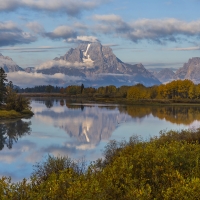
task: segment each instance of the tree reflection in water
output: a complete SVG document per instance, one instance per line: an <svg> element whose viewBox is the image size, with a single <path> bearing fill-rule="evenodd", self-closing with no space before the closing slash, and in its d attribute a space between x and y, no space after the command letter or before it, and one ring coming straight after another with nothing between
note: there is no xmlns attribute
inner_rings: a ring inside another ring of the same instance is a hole
<svg viewBox="0 0 200 200"><path fill-rule="evenodd" d="M49 108L53 107L53 102L55 102L51 99L46 99L45 102L46 107Z"/></svg>
<svg viewBox="0 0 200 200"><path fill-rule="evenodd" d="M200 107L192 106L122 106L124 107L119 107L119 109L121 113L125 113L129 115L134 118L138 117L141 118L142 118L151 114L155 117L159 118L160 119L165 119L165 120L175 124L180 124L189 125L196 120L200 121Z"/></svg>
<svg viewBox="0 0 200 200"><path fill-rule="evenodd" d="M17 139L23 137L21 136L29 135L31 132L31 127L30 129L31 122L26 122L20 119L21 120L5 122L6 123L0 123L0 150L2 150L3 149L5 145L10 149L12 148L14 141L15 143L19 140Z"/></svg>

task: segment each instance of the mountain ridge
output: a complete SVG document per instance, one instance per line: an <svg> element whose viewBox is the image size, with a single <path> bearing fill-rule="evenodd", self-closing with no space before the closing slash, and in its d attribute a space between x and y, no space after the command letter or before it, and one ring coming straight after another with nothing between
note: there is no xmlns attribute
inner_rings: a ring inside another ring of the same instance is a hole
<svg viewBox="0 0 200 200"><path fill-rule="evenodd" d="M86 78L86 81L90 81L92 85L93 84L99 84L104 82L108 85L114 82L116 82L116 85L128 84L129 85L137 83L141 83L145 85L151 85L160 84L160 81L156 78L146 69L144 67L141 63L133 65L125 63L115 56L110 47L101 45L101 43L97 42L92 43L87 42L81 43L78 47L69 49L69 51L63 56L57 57L53 60L60 63L56 63L50 68L44 68L46 69L38 68L36 71L40 73L47 74L63 73L67 75L76 76L80 76ZM59 64L64 61L65 61L66 67ZM110 76L114 76L111 78L116 81L113 81L109 82ZM98 80L98 78L100 75L102 79ZM56 64L57 64L61 66L56 66ZM126 78L123 77L126 76Z"/></svg>
<svg viewBox="0 0 200 200"><path fill-rule="evenodd" d="M191 80L196 83L199 83L200 81L200 57L194 57L190 59L189 59L187 63L184 63L183 67L180 68L176 71L175 76L174 78L177 79L187 79Z"/></svg>
<svg viewBox="0 0 200 200"><path fill-rule="evenodd" d="M3 68L6 73L10 72L21 71L25 71L15 63L10 57L6 56L3 56L0 52L0 68Z"/></svg>
<svg viewBox="0 0 200 200"><path fill-rule="evenodd" d="M50 61L44 63L37 67L28 67L24 69L20 67L8 56L3 56L0 52L0 67L2 67L6 73L15 72L40 73L47 75L63 74L69 77L78 77L70 79L73 80L67 84L65 81L61 81L55 80L55 79L47 84L56 84L56 83L68 85L71 84L80 84L84 83L87 86L96 86L96 87L108 85L113 85L117 86L126 85L133 85L139 83L141 83L147 86L157 85L161 83L166 83L173 80L182 79L187 79L191 80L195 83L200 83L200 57L194 57L189 59L188 62L183 64L183 67L179 68L174 74L174 70L169 68L165 68L161 70L154 70L148 71L141 63L135 64L131 64L125 63L115 56L112 50L109 46L104 46L99 42L84 42L79 44L76 48L70 48L63 56L57 57Z"/></svg>

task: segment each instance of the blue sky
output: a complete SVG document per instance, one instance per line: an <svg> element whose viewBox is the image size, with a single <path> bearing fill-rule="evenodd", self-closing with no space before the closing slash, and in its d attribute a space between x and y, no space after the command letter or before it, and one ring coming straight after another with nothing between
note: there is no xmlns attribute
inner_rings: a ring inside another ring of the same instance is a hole
<svg viewBox="0 0 200 200"><path fill-rule="evenodd" d="M93 41L97 39L103 44L110 45L116 55L124 62L141 63L147 68L156 67L172 67L176 68L180 67L192 57L198 57L200 48L199 37L200 39L200 16L199 12L200 4L200 0L125 0L123 1L117 0L18 0L0 0L0 52L5 56L10 56L21 68L38 66L42 63L66 53L70 47L75 47L80 40L89 40Z"/></svg>

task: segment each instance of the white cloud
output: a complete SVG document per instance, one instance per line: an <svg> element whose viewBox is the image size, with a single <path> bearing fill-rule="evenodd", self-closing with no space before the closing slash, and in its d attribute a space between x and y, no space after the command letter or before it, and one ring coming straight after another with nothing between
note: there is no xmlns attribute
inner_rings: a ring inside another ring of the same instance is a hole
<svg viewBox="0 0 200 200"><path fill-rule="evenodd" d="M12 21L9 21L5 22L0 22L0 46L5 46L9 45L22 44L30 43L36 41L36 37L33 35L27 32L25 32L14 23Z"/></svg>
<svg viewBox="0 0 200 200"><path fill-rule="evenodd" d="M145 38L153 39L157 37L159 38L166 37L171 38L173 41L173 37L177 35L200 35L200 20L189 22L187 22L179 20L172 18L168 18L170 19L143 19L130 23L131 30L130 35L132 37L136 39L140 39Z"/></svg>
<svg viewBox="0 0 200 200"><path fill-rule="evenodd" d="M15 23L11 21L6 21L8 22L0 22L0 28L1 32L3 30L18 30L19 32L19 29Z"/></svg>
<svg viewBox="0 0 200 200"><path fill-rule="evenodd" d="M40 33L44 33L44 27L42 25L35 21L31 22L30 22L26 24L27 27L35 33L37 34Z"/></svg>
<svg viewBox="0 0 200 200"><path fill-rule="evenodd" d="M44 34L51 39L59 39L63 38L64 39L71 38L75 38L77 34L71 27L67 26L63 26L65 25L61 26L60 26L55 29L51 32L48 32Z"/></svg>
<svg viewBox="0 0 200 200"><path fill-rule="evenodd" d="M83 42L99 42L98 38L94 36L78 36L75 38L69 38L66 40L64 41L72 43Z"/></svg>
<svg viewBox="0 0 200 200"><path fill-rule="evenodd" d="M74 25L74 27L79 29L86 30L88 29L88 26L82 23L78 22L77 21Z"/></svg>
<svg viewBox="0 0 200 200"><path fill-rule="evenodd" d="M98 41L97 37L91 36L77 36L77 40L80 41L94 42L98 42Z"/></svg>
<svg viewBox="0 0 200 200"><path fill-rule="evenodd" d="M181 36L185 36L196 37L200 36L200 20L192 21L191 22L183 21L174 18L160 19L141 19L130 22L126 22L122 20L119 16L113 15L95 15L93 18L94 20L99 21L99 24L94 27L95 30L105 34L111 34L116 36L125 38L134 41L132 42L137 42L141 40L151 40L160 43L164 42L169 41L177 42Z"/></svg>
<svg viewBox="0 0 200 200"><path fill-rule="evenodd" d="M1 1L0 6L0 11L14 11L21 8L29 9L38 11L57 12L61 13L59 12L65 13L71 16L75 16L79 15L82 11L89 10L91 10L97 7L101 4L106 2L110 0L101 0L97 1L89 0L75 0L77 1L69 0L4 0L6 1Z"/></svg>
<svg viewBox="0 0 200 200"><path fill-rule="evenodd" d="M70 76L64 75L66 74L57 73L53 75L48 75L40 73L28 73L20 71L16 72L11 72L7 74L7 76L8 80L13 82L14 84L19 86L22 87L30 87L38 85L46 85L48 84L57 85L65 83L69 83L72 81L79 81L83 79L80 77Z"/></svg>
<svg viewBox="0 0 200 200"><path fill-rule="evenodd" d="M74 67L78 68L86 66L85 65L85 63L81 63L77 62L74 63L68 62L64 60L50 60L52 61L48 61L43 63L35 68L37 70L49 69L56 66L57 67L65 67L67 68ZM93 66L92 63L87 63L87 67L91 67Z"/></svg>

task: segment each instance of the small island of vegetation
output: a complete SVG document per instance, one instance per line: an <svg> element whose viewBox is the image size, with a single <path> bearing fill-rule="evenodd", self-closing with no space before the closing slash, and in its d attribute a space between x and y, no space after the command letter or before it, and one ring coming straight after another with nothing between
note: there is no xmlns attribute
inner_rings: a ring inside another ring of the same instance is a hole
<svg viewBox="0 0 200 200"><path fill-rule="evenodd" d="M33 113L31 110L30 104L30 100L27 98L17 93L14 89L13 83L10 81L11 82L7 83L7 76L5 72L1 67L0 69L0 119L10 119L17 118L28 117L33 115Z"/></svg>

